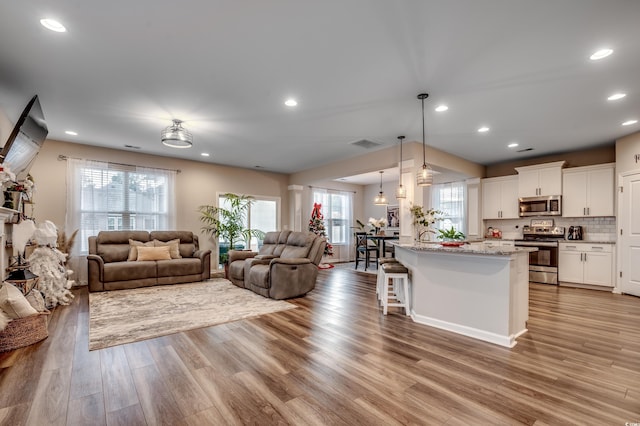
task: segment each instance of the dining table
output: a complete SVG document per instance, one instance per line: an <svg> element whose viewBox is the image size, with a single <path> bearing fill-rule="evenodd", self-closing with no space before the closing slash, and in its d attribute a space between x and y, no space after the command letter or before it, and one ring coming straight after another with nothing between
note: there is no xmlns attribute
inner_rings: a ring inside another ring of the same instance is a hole
<svg viewBox="0 0 640 426"><path fill-rule="evenodd" d="M399 240L399 235L373 234L368 234L367 239L375 242L379 249L380 256L384 256L386 251L386 241L391 240Z"/></svg>

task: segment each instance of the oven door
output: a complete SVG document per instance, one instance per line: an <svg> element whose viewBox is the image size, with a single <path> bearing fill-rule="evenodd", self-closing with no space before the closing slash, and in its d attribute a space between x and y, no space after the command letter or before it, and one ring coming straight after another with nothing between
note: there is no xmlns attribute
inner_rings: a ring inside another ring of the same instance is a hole
<svg viewBox="0 0 640 426"><path fill-rule="evenodd" d="M514 245L525 247L536 247L539 251L529 252L529 281L548 284L557 284L558 256L558 242L524 241L517 241Z"/></svg>
<svg viewBox="0 0 640 426"><path fill-rule="evenodd" d="M538 248L538 251L530 252L529 256L529 260L530 266L557 268L558 266L558 243L535 242L533 246Z"/></svg>

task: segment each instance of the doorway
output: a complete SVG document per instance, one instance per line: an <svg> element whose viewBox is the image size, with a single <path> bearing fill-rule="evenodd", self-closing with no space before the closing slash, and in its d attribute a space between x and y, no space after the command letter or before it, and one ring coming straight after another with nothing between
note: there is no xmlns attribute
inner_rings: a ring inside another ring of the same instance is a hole
<svg viewBox="0 0 640 426"><path fill-rule="evenodd" d="M618 254L620 261L620 291L623 293L640 296L640 219L640 173L622 175L622 190L619 201L619 225L620 233L619 237Z"/></svg>

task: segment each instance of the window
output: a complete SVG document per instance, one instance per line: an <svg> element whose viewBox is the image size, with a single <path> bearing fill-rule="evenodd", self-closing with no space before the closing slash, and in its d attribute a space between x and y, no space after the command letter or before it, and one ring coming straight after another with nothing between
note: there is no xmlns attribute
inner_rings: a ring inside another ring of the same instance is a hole
<svg viewBox="0 0 640 426"><path fill-rule="evenodd" d="M278 230L279 216L279 206L280 202L279 198L274 198L254 196L254 201L250 207L246 218L245 227L251 229L257 229L266 232L274 231ZM228 209L230 208L228 201L224 196L220 195L218 204L221 208ZM246 249L257 250L261 242L254 237L251 237L250 246Z"/></svg>
<svg viewBox="0 0 640 426"><path fill-rule="evenodd" d="M325 226L327 238L332 245L346 245L350 244L351 235L352 199L353 195L352 193L337 191L330 191L314 188L313 191L313 202L321 204L321 211L324 217Z"/></svg>
<svg viewBox="0 0 640 426"><path fill-rule="evenodd" d="M101 230L166 230L175 228L174 201L174 189L175 171L128 166L92 161L69 159L69 202L68 211L72 217L69 221L68 229L79 229L78 239L81 243L80 252L84 254L88 253L88 237L96 234Z"/></svg>
<svg viewBox="0 0 640 426"><path fill-rule="evenodd" d="M432 198L432 205L434 209L444 212L442 216L444 220L435 222L434 227L438 229L449 229L453 227L458 231L466 233L466 215L465 186L464 182L454 182L450 183L433 185L431 190Z"/></svg>

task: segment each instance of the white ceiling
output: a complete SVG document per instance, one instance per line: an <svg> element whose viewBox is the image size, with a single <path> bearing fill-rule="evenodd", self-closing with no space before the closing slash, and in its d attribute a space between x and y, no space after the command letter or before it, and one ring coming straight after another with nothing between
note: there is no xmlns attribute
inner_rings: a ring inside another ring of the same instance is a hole
<svg viewBox="0 0 640 426"><path fill-rule="evenodd" d="M365 139L381 144L376 149L395 145L399 134L421 142L421 110L416 95L425 91L431 94L426 103L427 144L478 163L486 164L601 145L640 130L640 125L621 126L622 121L640 116L640 1L624 0L323 0L247 0L241 1L195 0L78 1L0 0L0 105L14 122L32 95L39 94L52 139L123 149L125 145L139 146L141 152L244 167L290 173L368 152L349 143ZM182 119L194 136L193 149L177 150L160 145L159 134L174 118ZM53 33L38 24L42 17L55 17L67 27L68 33ZM606 45L616 52L601 61L589 61L589 54ZM519 153L505 147L512 140L533 151ZM628 96L616 102L607 101L606 97L620 90ZM296 109L282 105L289 96L299 100ZM433 107L446 102L450 111L436 114ZM476 130L483 124L492 129L480 135ZM65 135L65 129L79 132L77 137ZM208 152L212 155L206 160L199 153Z"/></svg>

